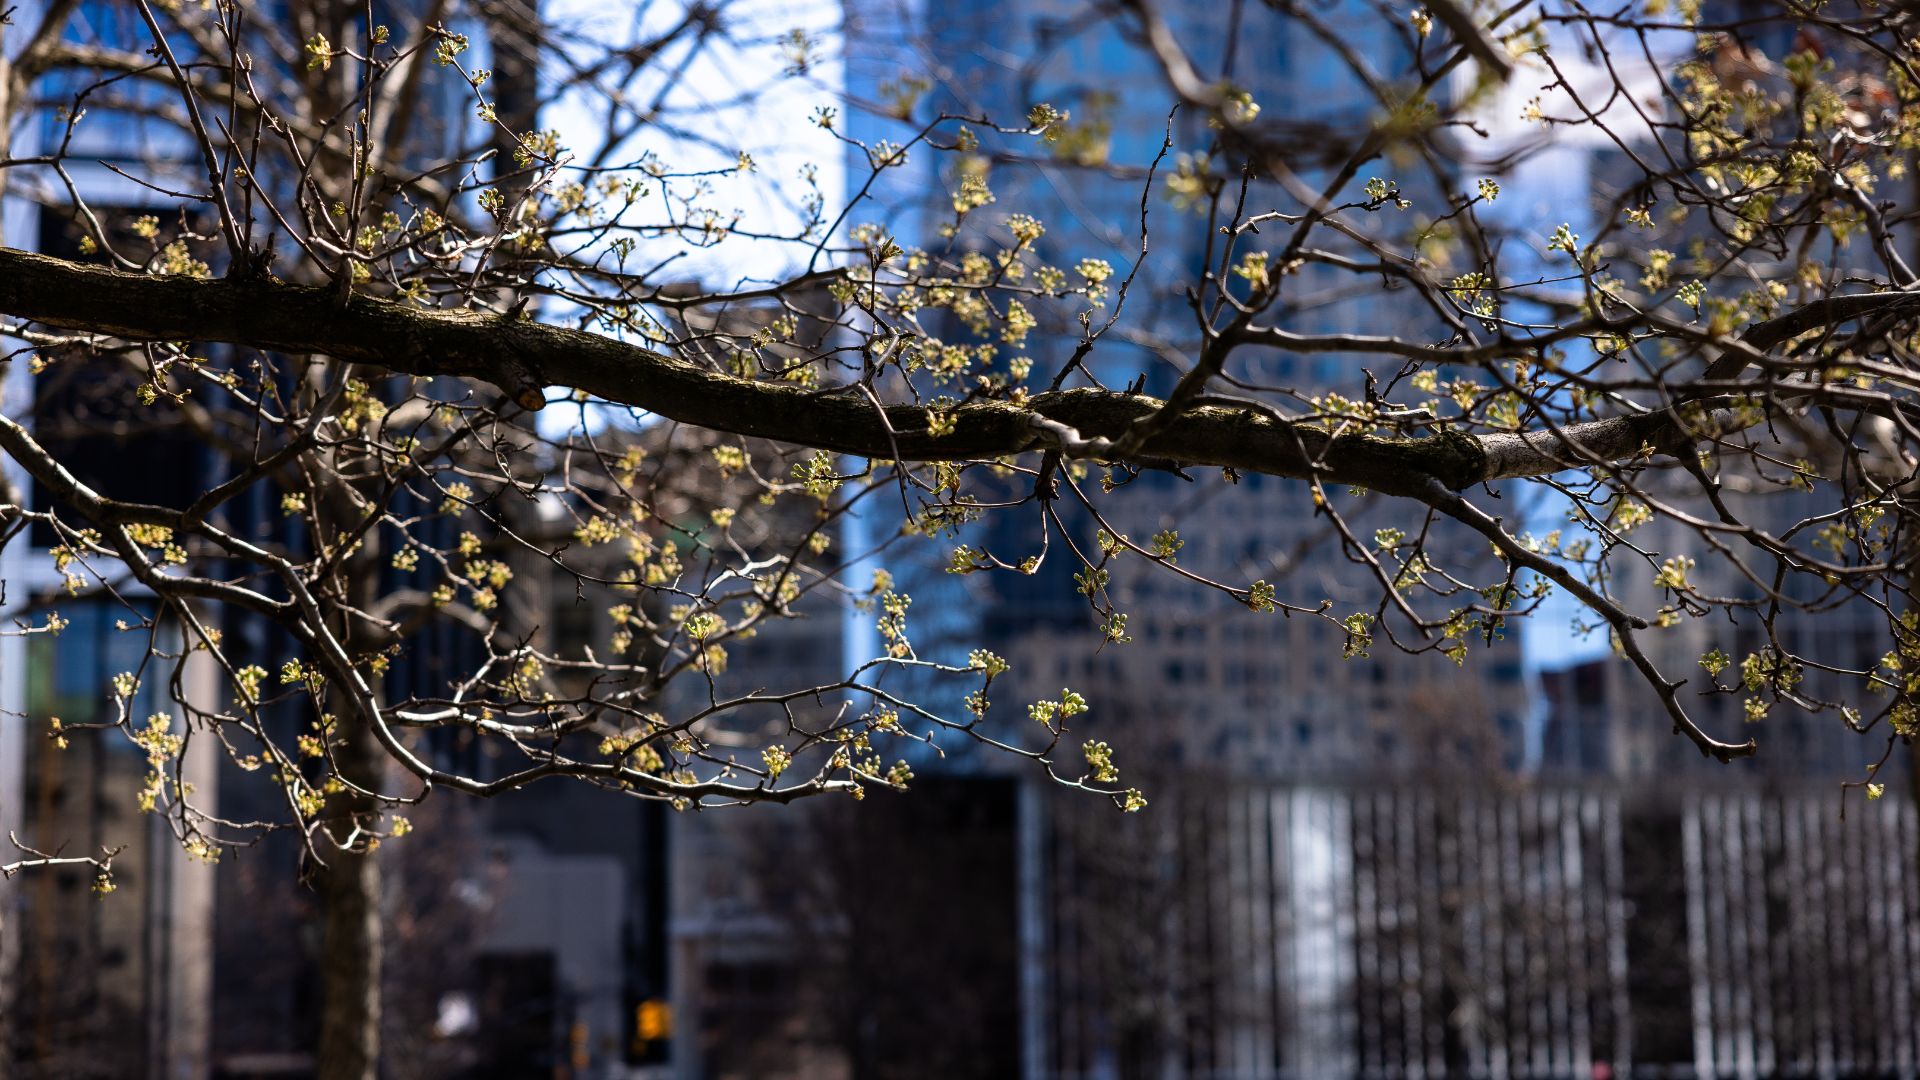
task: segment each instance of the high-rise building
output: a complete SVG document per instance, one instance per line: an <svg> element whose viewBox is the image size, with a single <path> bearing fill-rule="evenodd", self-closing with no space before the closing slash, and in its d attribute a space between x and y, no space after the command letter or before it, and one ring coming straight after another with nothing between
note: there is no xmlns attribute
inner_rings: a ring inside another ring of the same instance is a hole
<svg viewBox="0 0 1920 1080"><path fill-rule="evenodd" d="M37 1061L52 1074L170 1077L203 1075L210 1055L214 883L211 871L188 860L162 818L140 814L135 802L146 771L144 754L125 740L78 737L62 750L47 718L74 725L111 722L117 715L105 688L114 674L138 670L147 645L139 593L67 599L47 549L58 541L37 525L0 548L5 620L43 623L52 596L68 626L60 636L0 637L0 833L38 850L93 855L116 849L112 903L93 896L94 874L88 867L59 867L0 885L0 1070L17 1060ZM135 454L110 420L130 409L133 382L116 370L53 367L38 377L16 360L0 376L0 408L59 450L73 472L116 496L201 491L209 462L188 439L159 435ZM164 165L189 151L178 130L129 108L103 108L71 137L73 188L121 229L141 214L176 214L178 208L112 171L109 165ZM4 243L76 255L73 234L38 170L14 169L0 207ZM63 39L79 44L136 42L145 35L132 8L95 2L75 7ZM67 124L51 109L16 114L8 145L15 158L62 142ZM182 764L208 799L218 798L216 747L202 739ZM139 720L158 713L181 720L162 685L144 685L128 706ZM49 100L68 99L88 81L70 68L54 68L33 89ZM10 486L44 509L47 500L10 459L4 462ZM37 26L47 6L30 2L9 12L19 28ZM184 692L205 694L212 685L210 669L182 681ZM82 436L67 426L77 415L104 421ZM9 846L0 861L22 857Z"/></svg>
<svg viewBox="0 0 1920 1080"><path fill-rule="evenodd" d="M995 706L1019 721L1024 704L1073 686L1094 706L1075 736L1103 738L1153 801L1146 814L1122 820L1076 793L1023 783L1012 840L1020 958L1023 1075L1586 1075L1736 1070L1745 1053L1786 1065L1818 1058L1817 1032L1765 1026L1792 1006L1778 964L1818 973L1803 1005L1857 1061L1900 1062L1912 1040L1873 1043L1884 1009L1849 1020L1835 1005L1863 987L1814 928L1782 912L1794 887L1820 893L1859 942L1903 950L1901 893L1831 893L1831 872L1907 842L1914 818L1898 806L1845 833L1805 790L1769 791L1689 766L1687 789L1670 786L1666 764L1700 759L1611 661L1544 678L1547 702L1536 709L1528 665L1511 640L1459 668L1377 647L1371 661L1341 660L1341 634L1306 617L1255 616L1198 588L1140 569L1119 585L1134 645L1098 647L1097 621L1056 562L1037 577L944 574L944 560L926 557L904 587L943 618L935 639L950 650L985 645L1014 662ZM1071 111L1095 146L1111 137L1115 168L1087 169L1076 141L1062 152L983 135L981 151L997 201L976 222L1027 212L1047 222L1041 257L1062 264L1090 254L1123 265L1139 247L1140 163L1158 147L1171 101L1156 65L1113 27L1065 8L849 3L847 68L856 98L884 102L903 78L931 68L933 109L1015 125L1040 101ZM1106 505L1111 525L1138 537L1178 527L1183 565L1357 606L1377 599L1377 584L1345 558L1299 482L1146 476ZM1205 73L1231 68L1269 111L1327 135L1365 123L1370 103L1326 41L1269 15L1200 5L1160 4ZM1538 243L1561 220L1579 230L1606 165L1591 146L1548 147L1497 177L1512 195L1488 221L1506 243ZM1178 303L1154 306L1152 290L1198 270L1204 230L1151 192L1154 264L1129 302L1129 324L1177 343L1185 313ZM922 158L878 178L870 213L908 243L940 250L954 178ZM1372 9L1332 4L1316 11L1356 54L1392 71L1402 44ZM1316 389L1356 383L1364 357L1261 356L1254 380ZM1402 316L1371 294L1287 312L1283 325L1302 331L1395 327ZM1039 523L1007 513L966 539L1013 563L1036 550ZM1835 776L1832 743L1786 730L1773 774ZM1646 638L1668 668L1685 667L1712 644L1701 625ZM895 120L852 115L846 130L867 143L900 136ZM1101 345L1124 372L1143 356L1139 340ZM915 911L942 933L967 933L966 921ZM1739 721L1708 701L1705 719L1731 735ZM1514 771L1538 765L1560 786L1536 786ZM1177 119L1175 149L1193 147L1197 126ZM1171 382L1148 358L1150 392ZM870 166L857 152L847 166L857 182ZM1376 527L1355 499L1355 529Z"/></svg>
<svg viewBox="0 0 1920 1080"><path fill-rule="evenodd" d="M1866 768L1889 748L1886 726L1865 736L1850 730L1841 705L1870 718L1892 699L1866 692L1860 679L1818 669L1823 664L1857 673L1874 670L1888 647L1886 614L1872 597L1853 597L1801 570L1781 573L1784 563L1735 531L1716 533L1661 513L1623 535L1647 560L1616 551L1606 587L1627 609L1646 614L1680 607L1655 582L1657 565L1669 558L1693 559L1690 579L1697 594L1725 601L1704 617L1686 613L1670 626L1643 632L1638 642L1666 678L1684 681L1678 697L1693 720L1717 740L1759 743L1756 757L1722 766L1674 735L1669 716L1645 677L1613 649L1600 621L1567 605L1556 618L1572 614L1591 630L1577 641L1563 623L1541 626L1542 703L1538 768L1554 776L1604 776L1625 782L1684 775L1693 783L1824 786L1868 779ZM1617 213L1626 196L1647 183L1647 157L1662 138L1677 160L1688 160L1681 136L1612 112L1607 125L1626 145L1594 127L1545 140L1512 108L1521 89L1512 88L1485 112L1493 133L1487 155L1514 158L1498 212L1515 237L1569 221L1577 234L1594 235L1605 207ZM1720 505L1737 521L1787 548L1804 547L1816 530L1810 517L1832 509L1832 503L1781 481L1767 458L1822 457L1821 434L1795 448L1803 433L1771 424L1750 458L1736 440L1709 450L1722 477ZM1821 33L1775 5L1745 0L1722 0L1704 5L1705 23L1740 27L1738 53L1759 93L1789 93L1781 62L1796 49L1820 49ZM1659 81L1708 45L1717 71L1728 62L1730 41L1672 33L1651 37L1646 54L1614 69L1568 49L1568 79L1576 85L1608 84L1619 78L1636 100L1659 101ZM1750 719L1746 705L1768 703L1742 684L1742 664L1781 652L1809 659L1798 696L1823 705L1812 711L1779 701ZM1684 252L1725 242L1714 226L1697 217L1658 215L1654 231L1630 230L1614 243L1630 262L1642 247ZM1635 481L1647 496L1701 522L1717 522L1720 513L1698 482L1679 469L1650 470ZM1540 502L1535 532L1572 527L1569 502L1553 497ZM1902 747L1878 781L1903 786L1907 771ZM1701 662L1714 654L1727 658L1728 669L1710 674ZM1648 105L1652 120L1670 119L1670 104ZM1640 390L1626 395L1653 404ZM1899 242L1913 243L1903 226Z"/></svg>
<svg viewBox="0 0 1920 1080"><path fill-rule="evenodd" d="M0 547L0 618L38 624L54 608L66 624L61 636L0 636L0 835L63 856L114 850L111 896L93 897L94 873L85 867L55 867L0 883L0 1071L50 1076L282 1076L310 1071L315 1027L314 897L297 883L301 842L278 833L210 868L185 854L163 815L143 815L135 802L149 767L144 752L114 732L76 732L57 745L49 718L74 726L114 721L109 679L140 672L140 689L126 704L137 724L157 714L186 725L186 705L215 710L226 690L204 653L184 665L179 683L141 665L149 650L180 651L175 627L139 625L153 608L135 585L119 581L113 593L70 596L49 552L60 540L38 523ZM147 250L139 219L204 227L202 208L164 193L200 184L197 146L180 124L174 87L132 76L72 109L76 96L97 82L85 50L149 52L151 32L131 3L39 4L8 7L8 49L17 51L50 11L66 19L53 29L74 59L55 63L30 86L42 107L15 116L10 154L16 160L62 148L64 174L13 162L0 209L0 242L71 259L97 259L77 199L122 250ZM112 496L183 506L222 479L227 462L200 437L143 422L133 403L136 379L116 361L45 351L33 366L12 351L0 387L0 406L85 481ZM445 963L437 972L399 972L395 1027L426 1040L443 989L437 976L475 967L511 983L499 958L526 954L527 942L499 935L479 943L428 942ZM424 163L453 157L471 115L455 72L429 66L395 160ZM222 760L213 737L189 741L181 771L196 788L195 805L237 821L276 821L285 806ZM458 895L486 885L485 854L469 816L451 812L444 851L468 851L482 870L396 852L397 875ZM389 674L398 687L443 688L473 646L452 634L427 630ZM298 551L304 539L261 487L223 506L228 529ZM290 651L269 625L226 610L219 625L235 663L272 663ZM615 1058L624 1050L622 980L615 980L596 1018ZM466 904L454 903L428 922L401 919L401 941L422 925L451 930L479 926ZM400 38L420 32L426 7L387 3L381 10ZM0 459L10 485L42 510L53 504L9 459ZM558 859L525 858L556 880L602 880ZM535 1034L538 1056L567 1043L564 1021ZM488 53L486 18L459 24ZM272 713L289 741L308 718ZM261 64L299 62L261 43ZM620 921L607 923L613 953L617 958ZM215 251L197 246L191 253L219 265ZM517 2L500 6L511 16L531 9Z"/></svg>
<svg viewBox="0 0 1920 1080"><path fill-rule="evenodd" d="M1368 659L1342 660L1344 633L1328 619L1253 613L1234 600L1122 560L1113 586L1134 644L1101 646L1100 622L1071 580L1076 569L1057 536L1038 574L946 574L945 550L931 541L894 549L886 565L914 601L908 620L919 655L952 661L981 646L1007 656L1014 669L995 685L994 734L1022 738L1026 704L1075 688L1093 705L1074 737L1109 740L1129 782L1143 785L1154 805L1135 819L949 736L915 771L947 780L940 796L1003 809L1004 879L980 872L963 911L924 905L895 910L901 924L967 937L984 956L1008 942L982 936L971 911L1010 917L1018 958L1009 980L1020 1011L981 1037L1018 1043L1022 1075L1089 1075L1153 1060L1180 1072L1178 1030L1195 1023L1253 1041L1306 1025L1320 1042L1287 1050L1306 1073L1337 1060L1356 929L1342 906L1355 884L1354 813L1344 788L1281 795L1275 781L1360 785L1434 769L1500 773L1519 765L1528 709L1518 644L1504 640L1463 669L1432 656L1404 658L1382 642ZM1145 168L1168 137L1172 100L1158 69L1111 21L1076 20L1068 6L931 5L848 3L844 57L851 98L870 102L920 94L919 112L981 117L979 153L963 167L983 170L996 198L952 238L941 235L959 179L928 154L879 175L849 220L878 223L906 244L959 258L1016 212L1045 222L1036 255L1057 266L1103 257L1125 272L1138 250ZM726 1001L780 1032L798 1015L767 1002L784 985L802 999L816 994L781 887L851 880L829 871L851 809L811 807L781 825L699 821L708 845L676 875L676 908L705 926L720 972L684 965L686 1020L728 1055L704 1056L696 1033L679 1065L691 1075L753 1058L724 1032L751 1028ZM1098 499L1098 475L1084 480L1108 516L1101 524L1064 507L1083 551L1102 525L1140 539L1177 527L1182 565L1236 584L1267 579L1287 598L1329 597L1341 617L1378 601L1369 570L1350 561L1304 485L1265 477L1143 475L1111 499ZM1370 115L1364 92L1308 34L1264 11L1248 10L1235 36L1220 32L1221 12L1202 5L1164 5L1208 71L1233 64L1258 98L1299 128L1329 135ZM1179 342L1191 319L1173 291L1205 262L1205 221L1170 204L1158 182L1145 192L1153 256L1127 299L1126 323L1142 336L1106 338L1093 354L1093 376L1112 383L1144 370L1149 392L1168 389L1175 370L1155 358L1152 335ZM1359 386L1362 357L1259 355L1253 378L1312 387ZM1216 962L1260 948L1304 958L1283 976L1268 967L1261 1017L1220 1007L1241 988ZM1042 521L1026 509L1000 513L957 538L1013 563L1038 552ZM1285 314L1291 329L1393 324L1400 314L1336 298ZM1015 127L1042 101L1070 113L1076 128L1057 146L985 131L987 120ZM719 852L782 852L791 860L762 878L715 880ZM1073 352L1074 322L1042 314L1037 370ZM844 130L867 146L906 138L898 120L850 110ZM1352 22L1355 43L1389 56L1397 41L1356 5L1327 15ZM1165 169L1208 137L1200 118L1175 116ZM937 712L960 716L962 686L913 688ZM1379 525L1363 495L1329 493L1368 535ZM849 190L861 190L872 163L860 149L848 160ZM853 523L878 533L899 510L890 504ZM829 1030L817 1038L856 1058L862 1043ZM827 913L813 935L863 932ZM966 340L966 328L925 317L931 333ZM881 863L875 872L914 876L918 862ZM977 832L923 833L933 849ZM866 659L871 640L853 633L850 663Z"/></svg>
<svg viewBox="0 0 1920 1080"><path fill-rule="evenodd" d="M1837 707L1808 712L1789 703L1772 704L1758 721L1748 719L1745 703L1756 695L1742 685L1741 662L1778 648L1856 671L1873 670L1885 652L1885 613L1867 602L1828 603L1826 610L1780 617L1769 634L1763 585L1709 549L1698 532L1667 517L1658 517L1632 534L1634 543L1662 558L1684 555L1698 560L1691 581L1702 594L1748 601L1747 609L1712 618L1685 618L1672 626L1642 633L1642 646L1667 677L1686 681L1678 693L1690 717L1713 737L1730 743L1756 738L1760 749L1754 757L1727 765L1709 759L1674 733L1664 706L1642 674L1623 657L1604 649L1605 629L1591 631L1603 648L1594 656L1551 668L1542 674L1545 719L1539 768L1552 776L1585 775L1634 780L1685 775L1707 783L1749 782L1822 786L1869 779L1866 768L1886 751L1886 732L1865 736L1850 729ZM1779 537L1809 513L1814 499L1794 490L1726 491L1722 500L1742 522ZM1799 689L1807 700L1844 703L1870 716L1887 701L1861 692L1859 681L1816 669L1806 671ZM1650 571L1631 578L1621 575L1612 583L1616 595L1634 610L1656 611L1664 601ZM1698 490L1654 483L1649 488L1685 509L1710 510ZM1796 574L1781 586L1795 599L1817 603L1816 583ZM1880 782L1905 787L1903 751L1894 754ZM1702 667L1702 659L1716 653L1729 660L1716 679Z"/></svg>
<svg viewBox="0 0 1920 1080"><path fill-rule="evenodd" d="M945 575L944 560L918 549L900 559L915 618L940 621L923 632L949 651L987 646L1014 661L1000 700L1012 733L1027 702L1052 697L1065 685L1088 694L1091 730L1139 762L1265 777L1353 774L1444 761L1500 768L1520 765L1528 709L1518 642L1505 640L1464 671L1431 656L1405 658L1383 640L1368 660L1342 661L1343 630L1324 617L1251 617L1234 599L1122 559L1114 564L1112 589L1135 645L1101 645L1100 620L1071 580L1078 567L1057 542L1036 575ZM888 100L887 90L923 70L932 78L920 109L1020 126L1037 103L1067 112L1073 127L1056 144L982 131L980 153L965 161L931 154L878 177L872 202L851 217L884 224L907 243L954 255L980 245L1012 214L1033 215L1047 226L1034 254L1055 266L1100 257L1125 271L1140 251L1143 194L1151 252L1126 300L1123 332L1104 337L1088 357L1091 375L1113 386L1144 373L1146 390L1164 392L1178 373L1152 346L1191 356L1198 342L1181 291L1203 268L1211 240L1205 221L1166 196L1177 155L1204 146L1210 133L1194 110L1173 111L1173 95L1152 56L1127 38L1126 19L1076 20L1073 5L934 7L876 1L848 4L847 73L855 99ZM1235 586L1267 579L1282 598L1310 604L1326 598L1337 618L1374 607L1378 586L1368 567L1350 557L1306 484L1263 477L1147 473L1111 498L1098 499L1098 478L1086 480L1106 520L1096 524L1065 496L1061 510L1083 552L1102 523L1142 542L1164 529L1179 530L1181 565ZM1249 7L1228 33L1214 4L1157 4L1200 69L1233 80L1299 136L1305 182L1323 181L1312 147L1338 144L1338 132L1364 130L1378 104L1365 84L1301 22ZM1289 291L1314 301L1280 308L1279 324L1302 333L1406 325L1403 309L1329 290L1336 274L1309 265ZM1368 357L1242 350L1235 373L1250 381L1360 394ZM1318 15L1359 55L1390 71L1405 63L1405 41L1363 4L1333 4ZM1012 563L1040 552L1041 515L1025 510L994 514L967 540ZM955 237L942 238L960 168L982 170L995 196ZM1029 350L1047 376L1073 349L1080 329L1063 310ZM850 115L848 133L869 145L909 129L895 119ZM1337 505L1364 537L1378 525L1370 501L1333 492ZM1145 168L1167 139L1171 148L1150 191ZM847 168L858 179L871 167L857 150ZM932 320L939 332L967 341L965 328ZM1260 196L1279 194L1277 184L1255 183Z"/></svg>

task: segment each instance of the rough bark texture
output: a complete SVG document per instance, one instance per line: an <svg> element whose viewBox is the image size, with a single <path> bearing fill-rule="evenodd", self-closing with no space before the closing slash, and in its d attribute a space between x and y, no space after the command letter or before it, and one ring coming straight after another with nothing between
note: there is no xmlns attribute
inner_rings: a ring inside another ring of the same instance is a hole
<svg viewBox="0 0 1920 1080"><path fill-rule="evenodd" d="M1083 456L1102 456L1087 441L1117 439L1163 404L1156 399L1087 389L1036 394L1024 403L976 402L954 409L951 433L930 435L928 409L911 405L873 406L864 396L733 378L624 341L562 327L474 312L441 311L264 278L204 280L142 276L0 248L0 312L59 328L139 339L220 342L293 353L323 353L401 373L468 377L492 383L529 408L540 407L543 386L566 386L701 427L878 459L949 460L988 458L1055 446ZM1551 473L1572 464L1629 457L1649 443L1666 450L1678 434L1662 415L1605 420L1567 427L1558 434L1400 439L1338 434L1241 409L1208 406L1189 410L1140 444L1134 459L1304 477L1417 497L1431 477L1457 491L1485 479ZM1751 328L1745 338L1756 347L1783 340L1783 330L1820 325L1887 305L1885 296L1842 297ZM1074 444L1042 429L1041 419L1069 427Z"/></svg>
<svg viewBox="0 0 1920 1080"><path fill-rule="evenodd" d="M322 918L320 969L321 1011L316 1075L319 1080L376 1080L382 1005L381 980L384 940L380 910L381 874L377 853L334 852L328 853L328 865L316 875Z"/></svg>
<svg viewBox="0 0 1920 1080"><path fill-rule="evenodd" d="M375 717L351 712L341 717L334 757L340 778L361 790L346 790L329 797L329 830L338 843L355 845L352 851L330 848L324 852L327 864L317 876L322 926L320 1040L317 1049L316 1080L377 1080L381 1051L385 931L382 866L379 854L352 836L356 828L375 828L381 807L364 792L386 792L392 764L374 729ZM372 540L350 559L345 568L351 602L364 610L378 600L380 545ZM345 642L352 642L351 621L343 620L333 631Z"/></svg>
<svg viewBox="0 0 1920 1080"><path fill-rule="evenodd" d="M326 844L321 850L326 862L313 876L321 914L319 1043L316 1049L316 1080L376 1080L380 1051L384 925L382 909L382 868L377 851L340 850ZM334 756L343 777L371 791L382 788L388 761L368 721L361 718L345 721ZM355 793L340 793L331 800L329 831L342 842L352 833L354 816L376 812L371 800Z"/></svg>
<svg viewBox="0 0 1920 1080"><path fill-rule="evenodd" d="M545 385L574 387L697 426L880 459L927 460L975 459L1017 453L1049 445L1034 425L1036 415L1068 425L1087 438L1115 437L1161 404L1156 399L1083 390L1035 395L1026 406L984 401L955 409L953 432L931 436L926 408L890 405L883 416L863 396L826 394L718 374L629 343L577 330L471 312L433 311L359 295L343 302L329 289L266 280L201 280L140 276L16 251L0 250L0 310L54 327L139 339L220 342L293 353L322 353L403 373L470 377L494 384L534 408ZM1142 447L1141 458L1293 476L1322 475L1334 481L1409 493L1430 474L1457 488L1477 480L1478 459L1463 442L1399 441L1360 436L1341 437L1238 410L1196 408Z"/></svg>

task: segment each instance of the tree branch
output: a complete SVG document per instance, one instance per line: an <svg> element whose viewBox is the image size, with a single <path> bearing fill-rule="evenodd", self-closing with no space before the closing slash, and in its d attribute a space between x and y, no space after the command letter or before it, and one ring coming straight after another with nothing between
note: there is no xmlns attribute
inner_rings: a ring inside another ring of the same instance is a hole
<svg viewBox="0 0 1920 1080"><path fill-rule="evenodd" d="M324 354L405 374L473 378L499 386L530 410L544 405L543 386L564 385L694 426L882 460L977 460L1054 447L1098 458L1163 403L1149 397L1085 389L1037 393L1023 403L979 401L955 407L949 434L931 434L929 408L898 403L877 411L865 398L725 375L637 345L582 331L474 311L431 310L356 294L343 309L331 290L276 281L143 276L0 247L0 312L56 327L147 340L219 342L295 354ZM1135 447L1128 460L1216 467L1367 487L1384 493L1422 498L1431 478L1456 491L1488 479L1549 474L1571 466L1636 456L1645 445L1670 453L1689 432L1669 412L1599 420L1550 432L1399 439L1357 434L1341 435L1247 410L1213 406L1188 409ZM1780 344L1801 332L1870 314L1903 310L1920 302L1920 294L1897 292L1832 298L1751 327L1740 340L1752 350ZM1077 435L1063 442L1060 424Z"/></svg>

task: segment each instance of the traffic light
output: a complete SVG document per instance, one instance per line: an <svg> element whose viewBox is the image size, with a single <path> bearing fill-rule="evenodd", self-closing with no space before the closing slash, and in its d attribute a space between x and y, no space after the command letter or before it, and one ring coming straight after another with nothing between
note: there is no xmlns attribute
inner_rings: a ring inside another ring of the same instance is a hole
<svg viewBox="0 0 1920 1080"><path fill-rule="evenodd" d="M656 1063L665 1061L672 1034L673 1018L671 1005L663 999L651 998L639 1002L635 1008L630 1054L634 1063Z"/></svg>

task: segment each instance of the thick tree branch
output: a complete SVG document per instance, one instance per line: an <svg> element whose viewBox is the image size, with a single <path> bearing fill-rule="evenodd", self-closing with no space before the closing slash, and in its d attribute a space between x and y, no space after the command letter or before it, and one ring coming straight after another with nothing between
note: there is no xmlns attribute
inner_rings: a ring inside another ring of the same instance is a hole
<svg viewBox="0 0 1920 1080"><path fill-rule="evenodd" d="M411 375L477 378L506 390L526 408L541 407L543 386L563 385L695 426L883 460L972 460L1046 449L1097 457L1162 404L1154 398L1083 389L1036 394L1024 403L976 402L954 408L951 433L931 435L929 409L900 403L878 410L864 395L817 391L724 375L643 347L596 334L486 313L422 309L402 303L355 295L343 308L333 290L272 280L214 280L145 276L0 248L0 312L55 327L147 340L220 342L295 354L319 353ZM1219 467L1365 487L1420 498L1430 477L1456 491L1488 479L1548 474L1570 466L1634 457L1646 446L1670 453L1688 433L1667 413L1599 420L1551 432L1471 437L1455 433L1415 440L1339 434L1232 407L1188 409L1144 441L1132 456L1143 461ZM1754 349L1776 345L1810 329L1915 304L1915 293L1884 293L1829 299L1748 329L1743 342Z"/></svg>
<svg viewBox="0 0 1920 1080"><path fill-rule="evenodd" d="M358 295L342 308L331 290L264 279L218 280L144 276L0 248L0 311L47 325L149 340L220 342L285 353L319 353L413 375L474 377L505 389L525 407L539 408L543 386L564 385L696 426L879 459L962 460L997 457L1054 446L1037 417L1067 426L1087 440L1115 438L1161 405L1155 398L1082 390L1038 394L1025 403L977 402L955 408L953 432L935 437L926 407L892 404L881 413L863 396L814 391L723 375L639 346L595 334L484 313L429 310ZM1485 456L1465 437L1400 440L1326 432L1224 407L1191 410L1139 448L1141 459L1328 480L1410 495L1429 476L1458 489L1480 480Z"/></svg>

